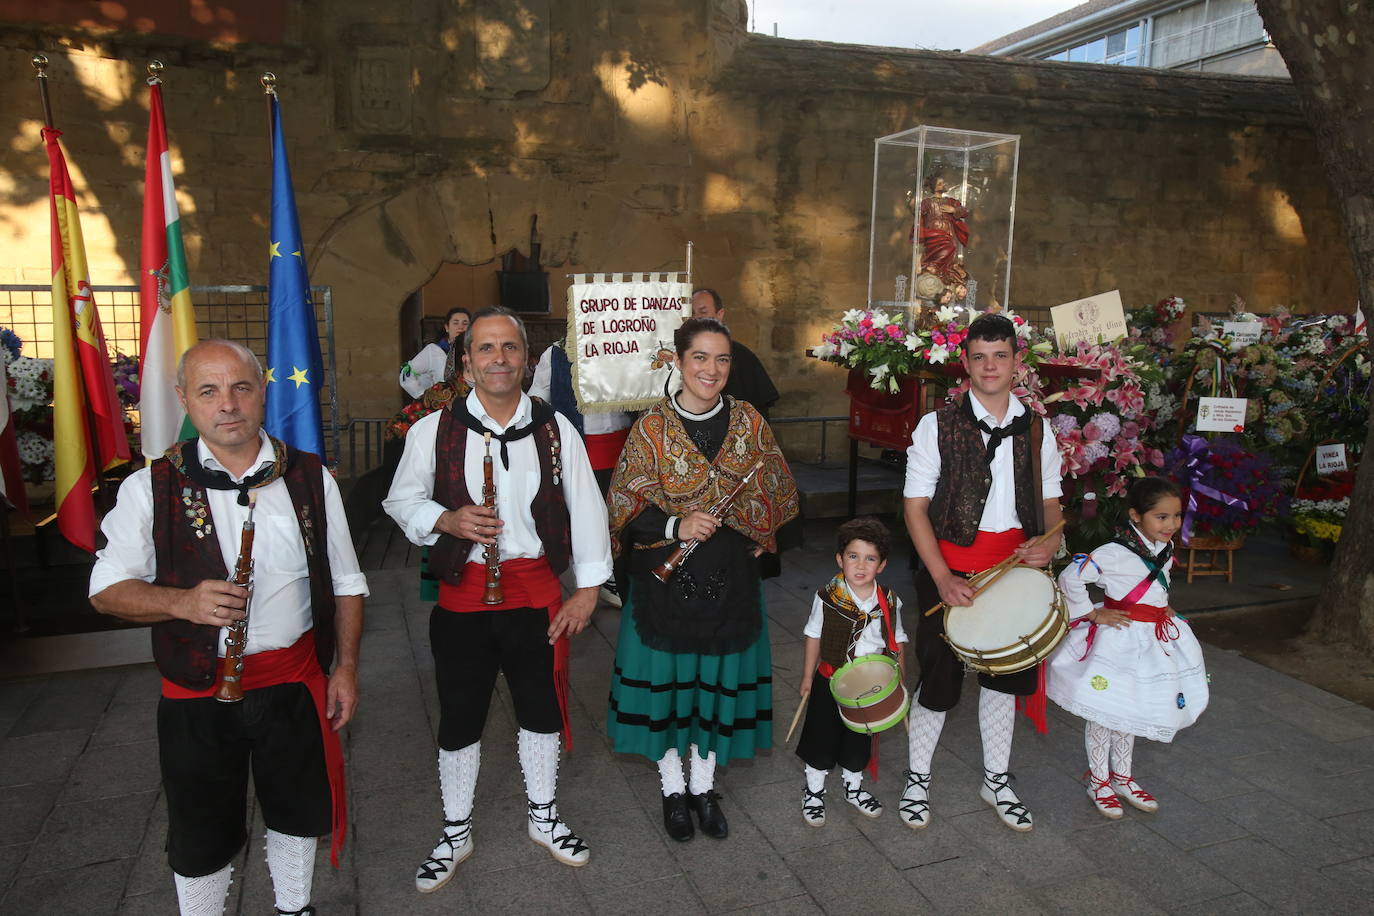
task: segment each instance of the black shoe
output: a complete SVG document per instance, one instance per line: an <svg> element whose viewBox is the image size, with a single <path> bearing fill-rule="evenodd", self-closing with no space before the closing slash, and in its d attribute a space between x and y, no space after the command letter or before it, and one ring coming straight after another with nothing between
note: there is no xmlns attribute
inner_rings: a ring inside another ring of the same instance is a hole
<svg viewBox="0 0 1374 916"><path fill-rule="evenodd" d="M663 821L665 829L670 838L679 842L685 842L692 839L695 832L688 804L687 797L683 792L677 792L662 798L663 816Z"/></svg>
<svg viewBox="0 0 1374 916"><path fill-rule="evenodd" d="M691 804L696 813L701 831L715 839L724 839L728 834L728 823L718 803L720 796L712 790L699 795L695 794L691 795Z"/></svg>

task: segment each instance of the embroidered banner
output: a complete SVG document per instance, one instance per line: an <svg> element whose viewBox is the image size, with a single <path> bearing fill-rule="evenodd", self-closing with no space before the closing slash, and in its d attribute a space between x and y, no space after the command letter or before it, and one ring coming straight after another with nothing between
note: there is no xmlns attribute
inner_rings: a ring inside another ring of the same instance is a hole
<svg viewBox="0 0 1374 916"><path fill-rule="evenodd" d="M675 273L577 274L569 290L567 351L572 358L573 386L579 409L584 413L642 410L664 395L664 384L672 370L673 333L690 314L691 287L684 275Z"/></svg>

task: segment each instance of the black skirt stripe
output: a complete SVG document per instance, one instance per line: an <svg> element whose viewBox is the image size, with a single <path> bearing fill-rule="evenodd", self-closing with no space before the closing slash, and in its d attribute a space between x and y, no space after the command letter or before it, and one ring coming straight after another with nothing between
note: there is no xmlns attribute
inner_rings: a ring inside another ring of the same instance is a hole
<svg viewBox="0 0 1374 916"><path fill-rule="evenodd" d="M731 698L737 697L741 691L750 692L772 683L772 675L766 675L749 684L741 683L738 688L727 688L717 684L705 682L698 678L690 681L663 683L654 683L646 680L625 678L623 669L617 665L614 672L615 679L626 688L648 691L652 693L674 692L696 690Z"/></svg>
<svg viewBox="0 0 1374 916"><path fill-rule="evenodd" d="M695 725L708 734L730 737L737 731L753 731L766 724L770 727L773 719L771 708L760 711L756 717L737 719L730 723L722 723L703 716L697 710L685 716L672 716L661 719L654 719L647 715L623 712L613 695L610 701L610 709L617 723L628 726L648 729L653 732L662 732L674 727L678 729L689 729Z"/></svg>

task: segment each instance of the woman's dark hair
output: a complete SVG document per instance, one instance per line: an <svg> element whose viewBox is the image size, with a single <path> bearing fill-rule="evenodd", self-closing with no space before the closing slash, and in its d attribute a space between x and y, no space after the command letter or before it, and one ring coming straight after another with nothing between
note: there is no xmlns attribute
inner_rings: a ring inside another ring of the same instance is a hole
<svg viewBox="0 0 1374 916"><path fill-rule="evenodd" d="M1013 351L1018 347L1015 326L1012 321L1002 314L982 314L969 325L967 336L967 341L978 340L994 342L1010 339L1013 343Z"/></svg>
<svg viewBox="0 0 1374 916"><path fill-rule="evenodd" d="M686 320L674 333L674 346L677 355L681 360L697 335L708 332L722 334L729 340L730 336L728 328L719 320L712 318L699 318L693 317Z"/></svg>
<svg viewBox="0 0 1374 916"><path fill-rule="evenodd" d="M445 315L443 323L440 328L437 340L442 341L448 339L448 323L455 314L463 314L469 318L469 325L471 322L471 313L468 309L461 307L455 307L449 309Z"/></svg>
<svg viewBox="0 0 1374 916"><path fill-rule="evenodd" d="M1181 499L1181 490L1172 482L1163 478L1146 476L1133 481L1128 489L1127 498L1128 507L1142 516L1159 503L1161 499L1171 496Z"/></svg>
<svg viewBox="0 0 1374 916"><path fill-rule="evenodd" d="M838 528L836 537L837 553L842 555L853 540L860 540L872 544L878 553L880 561L888 559L891 537L888 527L874 516L857 517L844 523Z"/></svg>

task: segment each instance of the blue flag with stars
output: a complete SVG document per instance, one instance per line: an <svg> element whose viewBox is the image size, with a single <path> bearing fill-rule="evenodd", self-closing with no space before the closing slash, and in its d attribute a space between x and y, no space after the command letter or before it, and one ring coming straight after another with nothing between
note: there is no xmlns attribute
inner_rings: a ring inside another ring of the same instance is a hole
<svg viewBox="0 0 1374 916"><path fill-rule="evenodd" d="M273 161L269 257L268 356L266 406L264 426L267 432L297 449L325 457L319 399L323 379L321 355L290 171L286 153L277 96L273 94L270 100Z"/></svg>

